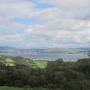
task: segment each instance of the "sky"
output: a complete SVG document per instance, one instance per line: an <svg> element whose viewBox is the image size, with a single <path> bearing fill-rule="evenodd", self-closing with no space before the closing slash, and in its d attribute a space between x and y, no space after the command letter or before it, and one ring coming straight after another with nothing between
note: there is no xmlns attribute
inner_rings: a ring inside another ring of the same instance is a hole
<svg viewBox="0 0 90 90"><path fill-rule="evenodd" d="M9 46L21 48L71 48L86 47L90 47L90 0L0 0L0 46Z"/></svg>

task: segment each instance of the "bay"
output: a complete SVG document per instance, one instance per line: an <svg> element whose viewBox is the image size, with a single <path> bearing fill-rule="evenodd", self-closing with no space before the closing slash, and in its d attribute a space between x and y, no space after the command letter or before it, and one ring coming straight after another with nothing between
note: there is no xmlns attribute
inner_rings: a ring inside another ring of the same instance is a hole
<svg viewBox="0 0 90 90"><path fill-rule="evenodd" d="M46 54L48 53L42 54L43 53L37 54L23 54L9 53L0 53L0 55L11 56L20 56L26 58L36 59L45 60L53 60L62 59L67 61L68 60L72 61L70 60L76 60L84 58L88 58L88 55L86 54L81 53L77 54Z"/></svg>

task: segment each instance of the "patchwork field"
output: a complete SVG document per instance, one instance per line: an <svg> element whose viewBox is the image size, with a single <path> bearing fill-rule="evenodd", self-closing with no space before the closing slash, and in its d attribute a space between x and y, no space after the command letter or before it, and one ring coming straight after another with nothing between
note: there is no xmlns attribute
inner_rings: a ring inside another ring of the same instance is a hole
<svg viewBox="0 0 90 90"><path fill-rule="evenodd" d="M45 68L46 64L47 66L47 61L43 60L38 60L26 58L20 57L16 57L4 56L0 56L0 63L5 65L8 66L22 65L25 65L30 66L35 68L39 67L37 68Z"/></svg>

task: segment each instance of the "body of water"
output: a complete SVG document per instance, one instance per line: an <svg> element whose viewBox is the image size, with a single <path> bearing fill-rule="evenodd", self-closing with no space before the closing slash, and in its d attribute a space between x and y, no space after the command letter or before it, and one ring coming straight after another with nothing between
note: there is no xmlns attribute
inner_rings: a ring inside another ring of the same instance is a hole
<svg viewBox="0 0 90 90"><path fill-rule="evenodd" d="M35 59L46 60L55 60L59 59L68 60L76 60L84 58L88 58L88 55L84 54L21 54L7 53L0 53L0 55L11 56L19 56L27 58Z"/></svg>

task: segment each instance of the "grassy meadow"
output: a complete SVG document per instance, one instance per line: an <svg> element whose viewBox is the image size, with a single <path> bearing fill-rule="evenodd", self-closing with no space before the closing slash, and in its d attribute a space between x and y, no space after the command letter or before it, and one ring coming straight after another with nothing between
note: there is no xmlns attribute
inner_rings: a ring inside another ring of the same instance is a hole
<svg viewBox="0 0 90 90"><path fill-rule="evenodd" d="M0 87L0 90L62 90L60 89L51 89L39 88L21 88L9 87L3 86L5 87Z"/></svg>

